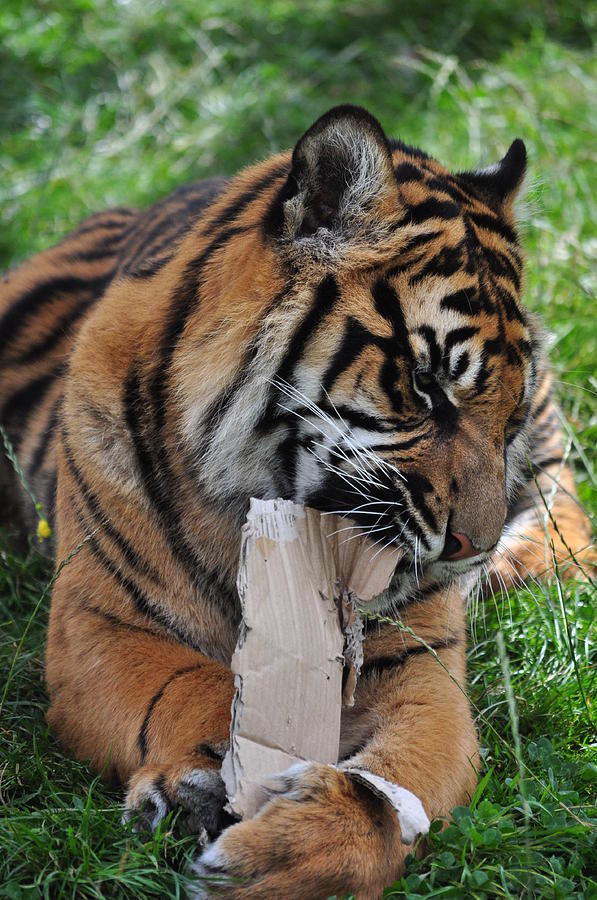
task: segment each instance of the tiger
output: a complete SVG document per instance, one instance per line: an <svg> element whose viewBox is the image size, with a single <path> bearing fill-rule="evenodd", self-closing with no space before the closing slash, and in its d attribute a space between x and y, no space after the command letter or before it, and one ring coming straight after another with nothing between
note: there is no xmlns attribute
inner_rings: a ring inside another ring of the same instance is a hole
<svg viewBox="0 0 597 900"><path fill-rule="evenodd" d="M56 245L14 268L4 277L0 302L0 423L51 526L56 571L45 656L49 725L64 750L125 787L125 815L152 829L174 809L198 837L193 896L322 898L349 893L372 899L402 873L409 851L392 807L344 769L370 772L415 794L430 819L446 818L456 805L469 803L480 772L479 744L466 691L467 595L481 574L504 589L557 565L580 566L591 540L590 523L577 502L572 473L566 462L541 324L522 305L523 256L514 212L528 163L524 141L516 139L499 163L454 174L423 151L387 136L377 119L359 106L341 105L320 116L290 150L251 165L232 178L214 178L182 188L143 212L121 206L93 215ZM242 615L235 587L241 531L251 497L282 498L347 517L380 546L399 546L404 554L385 593L371 603L365 625L364 658L353 706L343 709L339 765L306 761L270 779L267 802L255 817L239 822L229 816L220 769L229 741L234 682L230 667ZM1 462L2 511L25 530L35 527L37 514L6 459Z"/></svg>

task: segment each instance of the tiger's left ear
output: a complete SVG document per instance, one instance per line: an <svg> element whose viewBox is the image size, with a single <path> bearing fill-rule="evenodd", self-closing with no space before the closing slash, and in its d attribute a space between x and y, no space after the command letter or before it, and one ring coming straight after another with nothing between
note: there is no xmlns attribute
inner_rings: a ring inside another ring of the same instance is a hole
<svg viewBox="0 0 597 900"><path fill-rule="evenodd" d="M332 109L315 122L300 139L294 149L291 170L286 183L274 201L268 221L271 230L307 252L324 253L332 249L337 252L380 237L372 233L383 229L383 222L396 215L398 199L390 146L379 122L365 110L357 106L343 105Z"/></svg>
<svg viewBox="0 0 597 900"><path fill-rule="evenodd" d="M523 141L517 137L513 142L503 159L497 163L486 168L477 171L461 173L459 177L494 197L498 198L504 205L510 205L514 200L522 185L526 171L527 157L526 149Z"/></svg>

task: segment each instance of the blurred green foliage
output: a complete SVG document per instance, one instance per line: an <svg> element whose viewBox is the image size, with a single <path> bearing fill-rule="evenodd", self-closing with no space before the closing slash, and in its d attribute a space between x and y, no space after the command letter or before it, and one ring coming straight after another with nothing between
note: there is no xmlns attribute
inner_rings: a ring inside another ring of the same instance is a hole
<svg viewBox="0 0 597 900"><path fill-rule="evenodd" d="M90 211L117 202L145 203L182 182L216 172L229 174L247 162L294 143L313 119L333 104L347 100L369 106L389 132L444 156L455 166L491 160L515 134L533 127L546 101L553 116L552 90L533 103L523 77L529 66L542 70L545 40L551 36L574 47L572 61L589 48L597 12L584 2L438 2L429 7L400 0L364 3L329 0L254 2L242 5L234 0L177 0L168 4L149 0L71 0L31 3L5 0L0 8L1 201L4 221L0 239L0 256L7 264L48 243ZM510 79L492 76L491 64L511 50ZM551 79L562 78L569 56L550 53ZM497 89L502 96L499 104L486 102ZM584 102L580 83L575 89L577 102ZM563 99L567 115L570 98L566 90Z"/></svg>

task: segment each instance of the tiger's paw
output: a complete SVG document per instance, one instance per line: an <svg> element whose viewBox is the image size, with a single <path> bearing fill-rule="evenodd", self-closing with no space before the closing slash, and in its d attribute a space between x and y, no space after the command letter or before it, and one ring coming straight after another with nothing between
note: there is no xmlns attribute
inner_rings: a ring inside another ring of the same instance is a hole
<svg viewBox="0 0 597 900"><path fill-rule="evenodd" d="M183 813L179 820L189 832L199 834L200 843L204 845L218 835L233 819L223 809L226 799L225 787L218 770L185 766L173 766L145 765L132 777L125 801L124 821L134 820L133 828L137 831L154 830L172 809L181 808Z"/></svg>
<svg viewBox="0 0 597 900"><path fill-rule="evenodd" d="M354 893L362 900L372 900L381 896L384 887L400 874L406 854L413 848L403 843L396 813L389 803L375 795L366 785L358 782L334 767L304 762L273 778L269 785L270 800L254 818L232 826L223 833L216 842L207 847L193 865L193 874L198 877L191 894L197 900L204 900L212 896L224 896L230 900L254 900L276 896L321 900L335 894Z"/></svg>

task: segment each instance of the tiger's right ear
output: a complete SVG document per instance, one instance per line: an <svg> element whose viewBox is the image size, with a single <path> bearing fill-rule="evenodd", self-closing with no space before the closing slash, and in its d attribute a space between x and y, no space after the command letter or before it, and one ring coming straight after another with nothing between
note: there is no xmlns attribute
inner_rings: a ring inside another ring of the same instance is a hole
<svg viewBox="0 0 597 900"><path fill-rule="evenodd" d="M510 206L520 191L523 184L527 165L527 154L525 145L522 139L518 138L513 141L504 157L498 162L486 168L470 172L460 173L457 177L495 198L506 207Z"/></svg>
<svg viewBox="0 0 597 900"><path fill-rule="evenodd" d="M367 229L367 222L376 223L396 210L397 192L389 143L378 121L363 108L346 105L333 108L316 121L300 139L293 152L291 173L275 200L268 218L268 224L280 237L305 243L305 249L322 249L332 244L337 251L339 242L346 243L356 238L361 243Z"/></svg>

